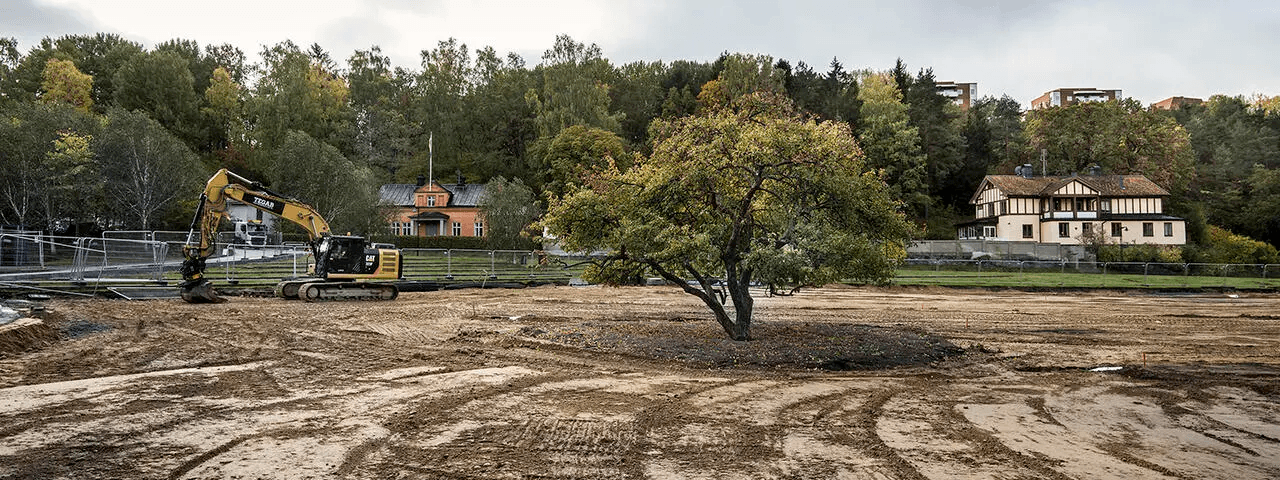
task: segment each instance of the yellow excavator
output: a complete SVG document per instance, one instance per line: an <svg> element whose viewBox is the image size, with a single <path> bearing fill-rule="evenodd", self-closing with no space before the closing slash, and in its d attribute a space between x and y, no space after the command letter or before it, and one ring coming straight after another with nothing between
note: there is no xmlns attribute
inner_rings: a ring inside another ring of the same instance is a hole
<svg viewBox="0 0 1280 480"><path fill-rule="evenodd" d="M183 249L184 261L180 269L183 279L180 288L182 298L189 303L219 303L227 301L218 295L204 273L207 259L216 251L215 237L220 221L228 217L227 199L234 199L297 224L308 232L310 239L308 244L314 261L306 276L281 281L275 288L277 296L310 301L359 299L364 300L393 300L399 295L394 282L402 277L403 259L399 250L392 248L373 248L363 237L332 235L328 223L315 209L303 202L270 191L256 183L222 168L210 178L202 194Z"/></svg>

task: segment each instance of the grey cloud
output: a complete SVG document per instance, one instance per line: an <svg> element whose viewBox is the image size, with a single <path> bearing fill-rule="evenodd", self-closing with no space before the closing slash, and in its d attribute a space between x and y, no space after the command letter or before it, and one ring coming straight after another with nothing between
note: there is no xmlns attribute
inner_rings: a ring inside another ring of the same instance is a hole
<svg viewBox="0 0 1280 480"><path fill-rule="evenodd" d="M19 43L19 49L25 51L36 45L45 37L55 38L70 34L86 34L97 33L98 26L87 20L77 11L61 7L43 4L32 0L8 0L0 4L0 36L16 38Z"/></svg>

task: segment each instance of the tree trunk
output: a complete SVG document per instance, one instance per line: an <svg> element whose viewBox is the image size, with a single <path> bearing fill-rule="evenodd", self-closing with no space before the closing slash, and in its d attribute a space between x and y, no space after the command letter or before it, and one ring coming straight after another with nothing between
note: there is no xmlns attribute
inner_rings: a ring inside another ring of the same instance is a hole
<svg viewBox="0 0 1280 480"><path fill-rule="evenodd" d="M731 279L727 282L726 287L734 308L734 318L730 317L724 305L720 300L719 296L712 294L707 284L708 278L698 275L702 279L699 286L705 289L695 288L684 279L675 275L664 269L660 263L654 262L649 262L650 267L666 280L681 287L684 291L701 299L713 313L717 321L730 339L737 341L750 340L750 328L753 303L749 291L749 283L740 282L735 279Z"/></svg>

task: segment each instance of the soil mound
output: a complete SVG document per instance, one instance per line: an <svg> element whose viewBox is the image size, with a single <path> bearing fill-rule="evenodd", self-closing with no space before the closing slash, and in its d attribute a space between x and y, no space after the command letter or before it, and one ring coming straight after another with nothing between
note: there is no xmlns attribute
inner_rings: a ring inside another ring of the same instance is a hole
<svg viewBox="0 0 1280 480"><path fill-rule="evenodd" d="M716 325L705 322L585 322L576 324L526 326L519 333L524 336L582 349L687 363L695 367L792 369L869 370L928 365L965 352L944 338L916 329L867 325L796 323L759 323L752 328L753 341L730 341Z"/></svg>
<svg viewBox="0 0 1280 480"><path fill-rule="evenodd" d="M0 325L0 357L19 353L43 347L57 340L58 336L58 331L37 318L20 318L12 322Z"/></svg>

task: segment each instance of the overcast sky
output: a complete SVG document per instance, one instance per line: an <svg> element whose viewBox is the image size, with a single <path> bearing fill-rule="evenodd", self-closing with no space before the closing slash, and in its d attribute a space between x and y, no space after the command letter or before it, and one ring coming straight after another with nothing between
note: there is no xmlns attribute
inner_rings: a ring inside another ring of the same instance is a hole
<svg viewBox="0 0 1280 480"><path fill-rule="evenodd" d="M1124 96L1150 103L1172 96L1280 94L1280 2L1265 0L1241 1L929 1L697 0L581 1L250 0L0 0L0 37L15 37L23 54L45 37L109 32L150 47L175 38L194 40L203 45L231 43L255 60L262 48L288 39L305 48L317 42L340 64L352 53L376 45L398 66L420 71L420 53L453 36L472 49L492 45L500 54L517 53L532 67L561 33L581 42L597 44L615 65L636 61L713 60L723 51L768 55L825 71L834 57L848 69L888 69L901 57L913 72L928 66L939 80L978 83L978 95L1009 95L1027 107L1032 99L1049 90L1066 87L1121 89Z"/></svg>

